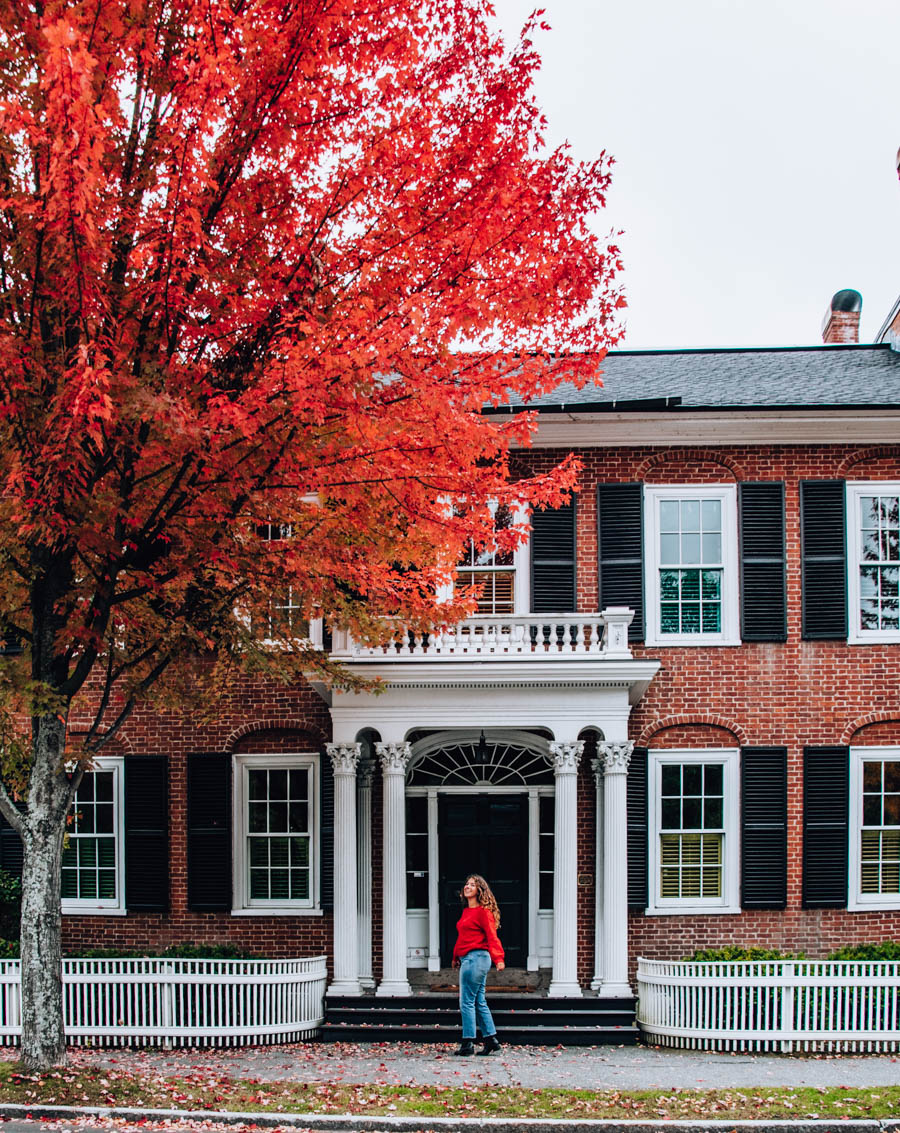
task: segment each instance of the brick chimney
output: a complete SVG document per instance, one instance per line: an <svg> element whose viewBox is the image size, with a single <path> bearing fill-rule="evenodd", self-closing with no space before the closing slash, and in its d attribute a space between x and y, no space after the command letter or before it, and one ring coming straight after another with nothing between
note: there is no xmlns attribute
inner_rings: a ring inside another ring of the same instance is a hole
<svg viewBox="0 0 900 1133"><path fill-rule="evenodd" d="M852 289L844 289L835 294L823 322L823 342L827 344L854 344L859 342L859 325L862 302L860 293Z"/></svg>

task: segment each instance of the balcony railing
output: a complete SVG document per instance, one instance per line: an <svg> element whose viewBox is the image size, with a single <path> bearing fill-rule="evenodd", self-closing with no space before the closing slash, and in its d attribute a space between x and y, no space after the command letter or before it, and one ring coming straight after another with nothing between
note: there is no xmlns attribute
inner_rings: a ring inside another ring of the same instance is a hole
<svg viewBox="0 0 900 1133"><path fill-rule="evenodd" d="M331 655L340 660L413 660L421 658L430 661L472 659L519 659L582 658L627 659L631 657L627 633L634 611L623 607L610 607L599 613L530 614L503 616L478 616L428 634L416 634L400 626L387 642L375 645L356 642L346 634L335 632Z"/></svg>

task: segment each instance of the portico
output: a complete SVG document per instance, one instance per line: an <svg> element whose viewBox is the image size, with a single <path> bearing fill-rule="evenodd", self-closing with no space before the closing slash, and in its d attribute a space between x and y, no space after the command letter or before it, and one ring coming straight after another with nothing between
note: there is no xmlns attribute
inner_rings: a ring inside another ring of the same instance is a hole
<svg viewBox="0 0 900 1133"><path fill-rule="evenodd" d="M631 748L627 736L628 716L659 668L656 661L635 661L626 644L630 610L610 609L599 615L564 615L472 620L448 634L418 642L402 634L391 646L360 650L348 641L335 643L335 652L354 670L385 683L380 694L336 691L329 696L335 741L327 748L334 772L335 810L334 913L334 976L329 995L358 995L373 984L379 997L409 995L410 937L418 932L415 964L434 970L440 966L442 924L446 925L446 891L456 883L446 842L462 798L470 810L482 798L482 815L521 815L525 876L508 890L511 911L521 905L523 967L551 967L550 996L581 997L577 956L578 816L577 777L588 735L597 738L593 769L597 784L596 937L593 986L608 996L628 996L625 822L625 773ZM371 792L377 786L364 759L364 739L380 768L382 799L382 906L384 910L380 972L371 971ZM407 799L422 799L422 869L412 870L416 906L407 917ZM545 852L552 842L552 877Z"/></svg>

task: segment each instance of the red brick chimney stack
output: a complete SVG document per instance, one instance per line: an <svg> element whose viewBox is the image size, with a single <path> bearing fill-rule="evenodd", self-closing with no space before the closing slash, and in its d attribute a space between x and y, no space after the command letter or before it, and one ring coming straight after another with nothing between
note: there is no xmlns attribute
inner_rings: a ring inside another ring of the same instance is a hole
<svg viewBox="0 0 900 1133"><path fill-rule="evenodd" d="M827 344L854 344L859 342L859 325L862 302L860 293L852 289L844 289L835 294L823 322L823 342Z"/></svg>

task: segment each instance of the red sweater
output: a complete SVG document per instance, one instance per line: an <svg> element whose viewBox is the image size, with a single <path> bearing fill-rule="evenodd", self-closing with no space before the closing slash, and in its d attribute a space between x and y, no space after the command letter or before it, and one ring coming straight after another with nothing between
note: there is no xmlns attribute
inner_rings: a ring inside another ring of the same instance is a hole
<svg viewBox="0 0 900 1133"><path fill-rule="evenodd" d="M488 951L494 964L504 961L504 952L497 934L493 916L485 906L467 907L462 912L460 919L457 923L458 936L453 955L454 962L460 960L469 952L480 948Z"/></svg>

